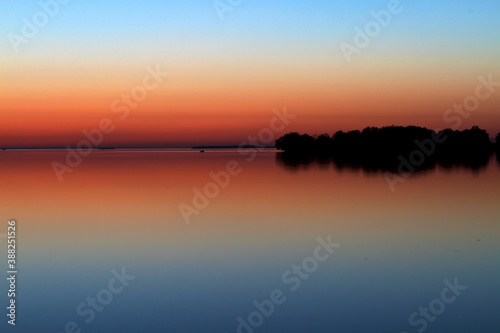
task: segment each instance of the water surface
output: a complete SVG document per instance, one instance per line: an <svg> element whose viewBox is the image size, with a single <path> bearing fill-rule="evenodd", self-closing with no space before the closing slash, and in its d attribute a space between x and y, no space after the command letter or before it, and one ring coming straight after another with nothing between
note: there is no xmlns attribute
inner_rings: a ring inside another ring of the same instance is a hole
<svg viewBox="0 0 500 333"><path fill-rule="evenodd" d="M439 168L411 177L391 191L382 173L366 173L362 170L337 168L331 164L312 164L306 167L290 168L279 162L274 151L260 151L251 162L249 156L230 150L200 152L152 150L148 151L95 151L59 182L50 164L55 161L64 162L66 151L0 151L1 209L2 232L6 232L8 219L15 218L18 224L18 316L16 329L9 328L4 319L2 331L33 332L63 332L67 322L75 321L83 332L238 332L238 316L246 319L256 308L253 302L269 299L272 290L280 289L286 299L253 330L259 332L416 332L421 325L410 326L409 316L442 295L445 278L469 287L427 325L426 332L498 332L500 264L500 211L498 190L500 171L496 159L480 170ZM88 297L95 297L113 278L112 270L122 270L136 277L88 323L75 310ZM225 171L229 161L236 161L241 173L230 177L229 184L210 199L208 205L190 217L188 225L179 210L180 203L193 207L194 194L213 181L209 173ZM304 279L297 290L283 280L282 275L314 254L318 239L329 237L341 246ZM6 263L6 252L2 250L0 259Z"/></svg>

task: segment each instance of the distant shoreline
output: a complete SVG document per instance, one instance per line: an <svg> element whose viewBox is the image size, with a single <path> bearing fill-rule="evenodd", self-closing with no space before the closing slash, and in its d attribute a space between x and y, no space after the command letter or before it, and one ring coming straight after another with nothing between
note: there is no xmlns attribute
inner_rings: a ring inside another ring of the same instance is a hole
<svg viewBox="0 0 500 333"><path fill-rule="evenodd" d="M230 145L226 146L204 146L182 147L104 147L94 148L88 149L93 151L120 150L185 150L208 149L267 149L276 149L276 146L247 146ZM17 148L0 148L0 151L25 150L63 150L72 149L77 150L77 147L24 147L20 148L16 147Z"/></svg>
<svg viewBox="0 0 500 333"><path fill-rule="evenodd" d="M274 146L262 146L242 145L244 146L236 145L229 145L227 146L197 146L190 148L193 149L276 149L276 147Z"/></svg>

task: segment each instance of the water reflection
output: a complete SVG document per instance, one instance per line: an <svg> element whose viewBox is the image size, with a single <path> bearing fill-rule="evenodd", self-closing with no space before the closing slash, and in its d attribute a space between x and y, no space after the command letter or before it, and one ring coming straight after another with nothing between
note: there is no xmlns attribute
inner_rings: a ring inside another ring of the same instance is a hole
<svg viewBox="0 0 500 333"><path fill-rule="evenodd" d="M328 156L322 157L296 155L278 152L275 158L276 164L286 170L294 172L301 170L307 170L316 167L323 169L333 168L337 172L354 171L356 172L361 171L365 174L376 174L388 171L393 172L405 172L410 171L412 175L423 174L436 171L438 169L447 172L452 172L456 170L468 171L474 174L478 174L485 171L490 163L495 163L491 154L481 154L470 160L452 161L430 161L418 167L404 159L395 163L382 163L378 161L359 160L357 161L348 161L333 157ZM496 154L496 163L500 168L500 153Z"/></svg>
<svg viewBox="0 0 500 333"><path fill-rule="evenodd" d="M96 151L60 183L51 167L53 161L64 161L65 152L3 152L0 157L0 180L4 189L0 194L0 220L18 219L24 278L19 298L21 318L34 318L19 321L18 332L61 332L68 320L74 320L87 332L141 332L237 332L237 319L255 311L254 301L263 302L276 287L287 291L287 300L254 332L400 332L409 326L408 316L440 295L444 279L458 277L460 282L471 287L456 302L447 306L445 314L429 326L429 332L461 332L465 326L472 332L493 332L498 322L495 311L498 301L491 295L498 291L500 240L500 212L498 208L499 160L493 157L486 170L479 168L480 175L472 177L464 166L436 167L424 177L411 177L404 185L398 183L396 195L391 191L382 171L342 163L329 159L289 160L273 153L259 153L251 163L237 151L208 151L204 154L191 151ZM75 311L76 306L107 286L111 271L122 267L137 278L89 325ZM289 285L282 282L283 273L312 254L316 246L316 238L329 236L342 245L338 252L325 262L293 293L288 292ZM209 173L221 173L231 159L237 161L244 170L236 176L186 225L179 210L181 202L194 207L195 189L204 190L204 185L214 180ZM0 259L7 260L3 250Z"/></svg>

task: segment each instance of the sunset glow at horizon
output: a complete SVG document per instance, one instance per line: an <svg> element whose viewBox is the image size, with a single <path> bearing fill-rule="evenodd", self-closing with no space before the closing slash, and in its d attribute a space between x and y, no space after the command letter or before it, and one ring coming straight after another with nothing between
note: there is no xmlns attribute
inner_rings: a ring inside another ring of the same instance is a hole
<svg viewBox="0 0 500 333"><path fill-rule="evenodd" d="M481 93L490 93L469 116L460 116L460 120L447 121L446 112L476 94L482 78L500 82L500 54L498 20L500 3L483 0L473 1L400 1L401 10L379 34L348 63L339 46L342 42L354 44L356 26L362 30L374 18L372 13L388 9L388 1L271 1L244 1L220 18L211 1L92 2L69 1L59 5L58 11L15 51L11 34L22 36L24 25L43 9L38 1L5 1L0 3L1 20L0 27L0 74L0 147L62 147L75 144L85 138L81 131L97 128L102 119L110 118L117 129L105 136L102 146L137 147L187 147L195 145L224 145L239 144L268 126L274 109L286 109L297 117L276 138L285 132L295 131L312 134L333 133L339 130L361 129L368 126L413 125L434 128L469 128L476 125L487 130L492 138L500 131L500 86L493 91L483 86ZM149 86L143 100L126 102L126 97L145 84ZM160 79L150 73L156 69L169 73ZM124 107L130 109L123 118Z"/></svg>

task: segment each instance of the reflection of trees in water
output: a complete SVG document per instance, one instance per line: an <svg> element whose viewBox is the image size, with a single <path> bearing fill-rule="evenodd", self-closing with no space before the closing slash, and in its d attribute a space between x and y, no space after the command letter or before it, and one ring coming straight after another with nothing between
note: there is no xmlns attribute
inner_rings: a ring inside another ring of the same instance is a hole
<svg viewBox="0 0 500 333"><path fill-rule="evenodd" d="M276 154L275 160L278 165L290 171L307 170L313 168L327 169L332 168L337 171L362 171L367 174L372 174L381 173L387 171L397 172L401 164L398 160L394 163L388 163L385 161L379 162L370 160L366 161L359 160L355 161L350 161L333 157L322 157L297 155L280 152ZM422 174L438 169L451 172L457 170L464 170L476 173L486 170L492 154L487 153L480 156L476 156L471 160L462 159L458 161L447 160L441 161L434 160L414 169L415 174ZM497 165L500 167L500 154L496 153ZM407 171L406 165L402 170Z"/></svg>
<svg viewBox="0 0 500 333"><path fill-rule="evenodd" d="M325 169L331 164L336 170L362 170L366 172L394 171L415 173L432 170L439 166L443 170L465 169L475 171L480 171L485 168L493 153L500 145L494 145L490 140L488 133L476 126L462 131L447 129L437 132L426 128L413 126L391 126L379 128L368 127L361 131L357 130L348 132L337 131L331 138L327 133L319 136L311 136L307 134L289 133L276 140L276 147L285 152L276 156L279 164L291 170L309 167L314 164Z"/></svg>

